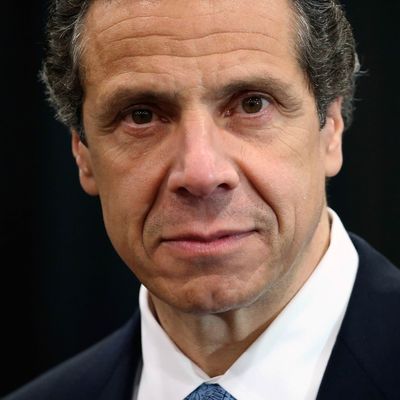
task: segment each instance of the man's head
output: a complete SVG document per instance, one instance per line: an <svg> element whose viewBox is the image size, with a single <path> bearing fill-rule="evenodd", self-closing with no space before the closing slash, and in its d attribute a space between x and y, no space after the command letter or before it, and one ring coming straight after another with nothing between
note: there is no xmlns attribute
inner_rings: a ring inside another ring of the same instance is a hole
<svg viewBox="0 0 400 400"><path fill-rule="evenodd" d="M250 8L245 0L185 0L96 0L87 5L80 2L74 12L77 25L57 41L60 49L69 50L55 69L55 50L44 65L53 97L60 99L60 92L68 88L75 93L64 108L64 119L73 130L73 149L79 169L81 184L89 194L100 195L106 228L117 252L156 298L171 306L190 312L220 312L254 305L265 299L276 301L272 293L288 300L307 278L320 259L329 241L329 221L326 213L325 178L337 174L342 164L341 139L344 126L342 108L350 107L356 60L351 32L338 6L331 2L256 0ZM80 142L76 132L82 124L87 144ZM53 24L60 35L61 13ZM309 25L314 11L319 13L314 26ZM62 83L62 74L71 78L69 84ZM62 18L71 14L64 10Z"/></svg>

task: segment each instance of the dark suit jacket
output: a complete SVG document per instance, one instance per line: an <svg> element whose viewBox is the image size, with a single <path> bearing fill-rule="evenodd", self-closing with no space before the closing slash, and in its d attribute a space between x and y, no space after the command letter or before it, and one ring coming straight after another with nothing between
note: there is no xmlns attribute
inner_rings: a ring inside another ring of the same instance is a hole
<svg viewBox="0 0 400 400"><path fill-rule="evenodd" d="M351 236L360 257L359 269L347 311L321 384L317 400L371 400L375 399L400 400L400 271L359 237ZM9 400L131 400L132 396L134 378L141 359L140 320L138 311L125 326L93 347L42 376L5 399Z"/></svg>

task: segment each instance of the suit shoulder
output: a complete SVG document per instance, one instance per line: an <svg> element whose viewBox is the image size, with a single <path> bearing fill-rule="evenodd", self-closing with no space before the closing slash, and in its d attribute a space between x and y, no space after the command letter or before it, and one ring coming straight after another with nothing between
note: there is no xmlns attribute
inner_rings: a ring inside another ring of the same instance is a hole
<svg viewBox="0 0 400 400"><path fill-rule="evenodd" d="M140 336L138 312L127 324L91 347L45 373L3 399L4 400L44 400L49 399L65 400L70 399L79 400L96 398L112 375L121 365L125 366L135 354L137 350L140 354L140 349L134 349L133 343L141 343L136 339Z"/></svg>
<svg viewBox="0 0 400 400"><path fill-rule="evenodd" d="M354 234L350 233L350 236L359 255L359 263L361 271L359 274L359 279L361 279L363 284L365 283L371 286L379 292L386 292L396 296L396 294L400 295L400 269L388 260L385 256L380 253L369 244L365 240Z"/></svg>

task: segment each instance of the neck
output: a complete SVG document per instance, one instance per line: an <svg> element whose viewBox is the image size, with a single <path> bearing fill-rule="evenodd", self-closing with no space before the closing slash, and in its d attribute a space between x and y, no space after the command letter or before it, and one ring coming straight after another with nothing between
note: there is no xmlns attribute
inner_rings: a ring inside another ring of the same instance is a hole
<svg viewBox="0 0 400 400"><path fill-rule="evenodd" d="M158 322L183 353L202 369L208 376L213 377L223 374L257 338L268 326L275 317L261 319L255 309L249 310L240 309L218 314L194 315L173 309L152 295L151 299Z"/></svg>

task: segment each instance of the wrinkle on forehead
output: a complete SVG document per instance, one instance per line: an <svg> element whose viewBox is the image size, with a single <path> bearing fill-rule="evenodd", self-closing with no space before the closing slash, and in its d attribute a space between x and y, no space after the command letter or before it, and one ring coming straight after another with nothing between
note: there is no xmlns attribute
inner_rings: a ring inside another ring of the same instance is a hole
<svg viewBox="0 0 400 400"><path fill-rule="evenodd" d="M218 40L220 40L219 35L229 35L233 34L252 35L257 35L262 36L267 39L271 39L277 41L277 38L260 32L247 30L245 31L238 30L232 31L224 31L220 30L222 31L217 31L206 33L202 35L189 36L185 35L185 37L180 37L175 34L165 33L159 33L155 34L139 32L141 33L135 33L133 38L132 35L128 35L125 37L110 38L109 43L118 42L135 39L167 38L172 40L184 42L185 41L194 40L211 39L216 36Z"/></svg>

